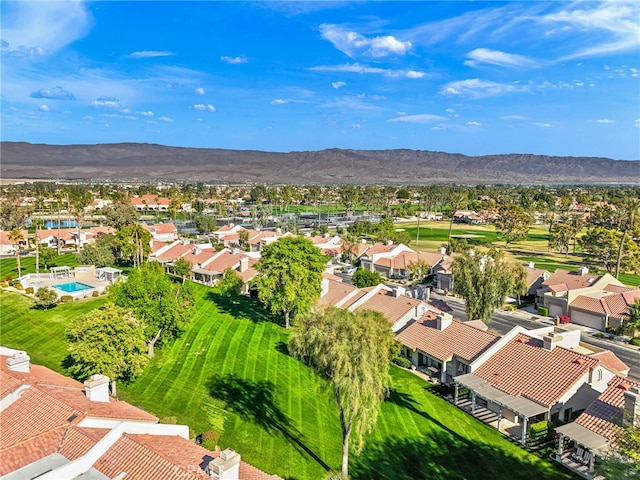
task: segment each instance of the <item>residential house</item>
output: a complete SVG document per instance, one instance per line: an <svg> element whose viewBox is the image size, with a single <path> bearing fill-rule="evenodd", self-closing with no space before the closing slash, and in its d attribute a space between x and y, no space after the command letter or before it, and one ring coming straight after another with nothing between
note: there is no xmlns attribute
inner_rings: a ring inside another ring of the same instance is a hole
<svg viewBox="0 0 640 480"><path fill-rule="evenodd" d="M24 352L0 347L0 476L7 480L34 478L41 480L75 479L84 478L98 480L120 479L135 480L172 480L178 478L188 480L275 480L280 477L267 474L242 461L240 455L229 449L222 452L207 450L189 440L189 427L185 425L158 424L158 418L138 408L109 396L109 377L94 375L83 383L61 375L45 367L31 364L29 356Z"/></svg>
<svg viewBox="0 0 640 480"><path fill-rule="evenodd" d="M177 228L175 224L170 222L165 223L158 223L150 225L142 223L142 225L145 229L149 231L151 235L153 240L160 242L172 242L178 239L178 232Z"/></svg>
<svg viewBox="0 0 640 480"><path fill-rule="evenodd" d="M135 206L138 211L147 212L147 211L162 212L168 212L169 207L170 203L170 199L165 197L161 197L156 195L150 194L139 196L134 196L130 198L130 202Z"/></svg>
<svg viewBox="0 0 640 480"><path fill-rule="evenodd" d="M450 383L453 377L471 372L473 363L476 358L499 339L498 335L489 332L476 326L477 322L463 322L453 318L451 314L429 311L419 319L410 321L396 333L396 339L401 342L404 347L404 355L411 359L414 365L435 377L442 383Z"/></svg>
<svg viewBox="0 0 640 480"><path fill-rule="evenodd" d="M459 210L454 213L453 217L453 221L457 223L474 224L472 225L486 224L487 220L485 216L481 215L474 211L466 210Z"/></svg>
<svg viewBox="0 0 640 480"><path fill-rule="evenodd" d="M378 242L365 249L363 253L359 256L362 268L371 271L375 271L388 278L392 278L394 274L393 264L392 260L404 253L416 253L413 249L403 244L399 244L395 245L391 242L383 243Z"/></svg>
<svg viewBox="0 0 640 480"><path fill-rule="evenodd" d="M536 268L534 262L529 262L525 265L526 279L525 281L527 288L526 292L524 296L529 297L535 297L539 289L542 288L543 284L552 274L545 269Z"/></svg>
<svg viewBox="0 0 640 480"><path fill-rule="evenodd" d="M311 236L306 237L317 247L321 250L323 254L331 258L331 262L334 263L339 261L343 252L343 241L338 235L330 236L328 233L323 235Z"/></svg>
<svg viewBox="0 0 640 480"><path fill-rule="evenodd" d="M570 271L562 269L558 269L545 280L537 291L537 305L541 305L549 309L549 316L554 317L569 314L569 306L578 296L590 294L603 290L610 285L621 287L625 285L608 273L602 275L590 274L588 267L582 267L576 271Z"/></svg>
<svg viewBox="0 0 640 480"><path fill-rule="evenodd" d="M621 287L617 285L607 285L601 290L586 292L576 297L569 305L569 315L572 323L581 325L604 331L608 328L616 329L623 326L630 311L629 307L640 300L640 288Z"/></svg>
<svg viewBox="0 0 640 480"><path fill-rule="evenodd" d="M261 251L262 247L275 241L283 236L282 232L279 228L274 231L246 229L240 225L228 224L213 232L214 237L219 243L223 243L225 247L231 248L236 247L243 247L252 252L257 252ZM240 231L246 231L247 240L245 245L241 245L240 236ZM284 235L290 235L289 233Z"/></svg>
<svg viewBox="0 0 640 480"><path fill-rule="evenodd" d="M85 229L81 229L78 236L78 228L55 228L39 230L38 233L40 244L56 249L59 241L62 248L80 248L85 245L93 243L100 235L107 234L114 234L116 230L112 227L96 227Z"/></svg>
<svg viewBox="0 0 640 480"><path fill-rule="evenodd" d="M10 231L0 231L0 254L4 255L15 254L16 246L13 240L10 240L9 237ZM18 249L20 250L27 247L28 243L28 234L27 230L20 230L23 240L18 243Z"/></svg>
<svg viewBox="0 0 640 480"><path fill-rule="evenodd" d="M459 404L461 391L469 394L465 401L474 415L479 408L485 409L496 417L498 430L503 422L511 426L509 432L525 444L530 422L546 419L557 423L570 421L574 412L585 408L606 389L607 383L616 374L603 365L599 359L563 346L563 342L572 342L571 338L550 331L540 338L518 326L512 330L478 356L471 364L472 372L452 378L455 386L454 403Z"/></svg>
<svg viewBox="0 0 640 480"><path fill-rule="evenodd" d="M617 376L609 381L608 388L579 415L574 422L566 424L556 428L558 442L555 456L555 460L584 477L590 479L594 477L594 468L596 457L601 457L616 449L616 436L624 426L633 425L640 425L640 382Z"/></svg>

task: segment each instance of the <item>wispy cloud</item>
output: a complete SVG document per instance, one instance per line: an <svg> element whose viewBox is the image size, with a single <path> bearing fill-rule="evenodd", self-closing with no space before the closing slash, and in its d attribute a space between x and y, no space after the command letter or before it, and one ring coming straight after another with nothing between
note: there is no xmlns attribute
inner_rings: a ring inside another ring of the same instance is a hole
<svg viewBox="0 0 640 480"><path fill-rule="evenodd" d="M215 106L211 104L196 104L192 107L196 110L200 111L204 111L215 112L216 110Z"/></svg>
<svg viewBox="0 0 640 480"><path fill-rule="evenodd" d="M220 59L225 62L229 64L238 64L247 63L248 61L247 57L243 55L233 57L231 56L221 56Z"/></svg>
<svg viewBox="0 0 640 480"><path fill-rule="evenodd" d="M57 100L75 100L75 97L72 93L65 90L61 86L57 86L51 89L41 89L30 94L30 97L35 98L41 98Z"/></svg>
<svg viewBox="0 0 640 480"><path fill-rule="evenodd" d="M474 121L469 121L465 124L468 126L481 126L482 124L480 122Z"/></svg>
<svg viewBox="0 0 640 480"><path fill-rule="evenodd" d="M378 58L393 55L403 55L409 52L412 46L411 42L407 41L402 41L391 35L379 36L368 38L361 34L338 25L330 24L323 24L319 27L322 37L332 43L336 48L352 58L356 58L362 56Z"/></svg>
<svg viewBox="0 0 640 480"><path fill-rule="evenodd" d="M172 123L175 121L173 118L165 116L160 116L158 120L163 122Z"/></svg>
<svg viewBox="0 0 640 480"><path fill-rule="evenodd" d="M389 122L412 123L417 123L422 124L427 123L431 123L444 120L446 118L438 115L430 114L419 114L415 115L406 115L397 117L389 120Z"/></svg>
<svg viewBox="0 0 640 480"><path fill-rule="evenodd" d="M205 89L201 87L199 87L194 90L194 92L198 95L204 95L205 93Z"/></svg>
<svg viewBox="0 0 640 480"><path fill-rule="evenodd" d="M461 96L473 98L481 98L519 92L527 91L529 87L515 84L501 83L477 79L467 79L448 83L441 89L440 93L444 95L453 96Z"/></svg>
<svg viewBox="0 0 640 480"><path fill-rule="evenodd" d="M602 119L600 119L596 120L597 123L604 124L610 124L614 123L614 121L610 119L606 118Z"/></svg>
<svg viewBox="0 0 640 480"><path fill-rule="evenodd" d="M125 57L133 59L148 58L165 57L176 55L172 52L164 51L154 51L139 51L133 52Z"/></svg>
<svg viewBox="0 0 640 480"><path fill-rule="evenodd" d="M281 105L289 103L289 101L284 99L278 98L279 99L275 99L270 102L271 105Z"/></svg>
<svg viewBox="0 0 640 480"><path fill-rule="evenodd" d="M142 116L149 117L153 117L154 115L155 114L151 111L143 111L138 113Z"/></svg>
<svg viewBox="0 0 640 480"><path fill-rule="evenodd" d="M120 108L120 102L117 98L108 96L103 96L91 102L91 107L102 108L110 108L108 109Z"/></svg>
<svg viewBox="0 0 640 480"><path fill-rule="evenodd" d="M520 55L507 53L506 52L484 48L478 48L466 54L469 59L463 63L468 66L476 67L482 64L487 64L504 67L523 67L532 68L536 66L536 62Z"/></svg>
<svg viewBox="0 0 640 480"><path fill-rule="evenodd" d="M527 120L527 117L520 115L506 115L499 118L502 120L509 121L513 120L518 121L523 121Z"/></svg>
<svg viewBox="0 0 640 480"><path fill-rule="evenodd" d="M426 73L413 70L406 70L390 69L368 66L357 62L352 64L332 65L327 65L312 67L309 70L323 72L341 72L363 74L374 74L383 75L392 78L404 78L415 79L427 77Z"/></svg>
<svg viewBox="0 0 640 480"><path fill-rule="evenodd" d="M39 107L39 110L45 112L49 112L50 110L50 108L45 104L44 104Z"/></svg>
<svg viewBox="0 0 640 480"><path fill-rule="evenodd" d="M545 122L533 122L532 125L533 125L540 128L551 128L551 123Z"/></svg>
<svg viewBox="0 0 640 480"><path fill-rule="evenodd" d="M634 123L634 125L636 128L640 128L640 119L636 119Z"/></svg>
<svg viewBox="0 0 640 480"><path fill-rule="evenodd" d="M332 82L331 84L334 89L338 89L342 87L347 85L346 82L340 81L335 81L337 82Z"/></svg>

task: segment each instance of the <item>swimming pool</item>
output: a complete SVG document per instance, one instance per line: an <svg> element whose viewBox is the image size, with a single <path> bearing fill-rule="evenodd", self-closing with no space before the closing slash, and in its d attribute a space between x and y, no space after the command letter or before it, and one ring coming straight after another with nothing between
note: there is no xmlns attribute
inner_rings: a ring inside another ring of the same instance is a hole
<svg viewBox="0 0 640 480"><path fill-rule="evenodd" d="M85 290L94 289L95 287L82 283L78 282L69 282L52 286L55 288L61 290L65 292L72 293L81 291Z"/></svg>

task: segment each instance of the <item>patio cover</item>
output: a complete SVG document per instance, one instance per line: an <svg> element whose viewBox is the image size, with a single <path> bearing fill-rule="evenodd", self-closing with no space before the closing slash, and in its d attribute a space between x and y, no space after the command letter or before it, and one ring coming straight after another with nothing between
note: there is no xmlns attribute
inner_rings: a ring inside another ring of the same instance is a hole
<svg viewBox="0 0 640 480"><path fill-rule="evenodd" d="M487 381L472 373L454 377L454 381L473 391L479 396L496 403L526 418L530 418L547 412L549 408L523 397L516 397L506 393L490 385Z"/></svg>
<svg viewBox="0 0 640 480"><path fill-rule="evenodd" d="M208 276L220 275L224 272L220 272L211 270L207 270L203 268L194 268L191 270L195 273Z"/></svg>
<svg viewBox="0 0 640 480"><path fill-rule="evenodd" d="M607 439L576 423L574 422L555 428L556 432L568 437L592 451L608 446Z"/></svg>
<svg viewBox="0 0 640 480"><path fill-rule="evenodd" d="M122 270L111 267L101 267L97 269L95 269L99 272L103 272L112 274L121 273L122 273Z"/></svg>

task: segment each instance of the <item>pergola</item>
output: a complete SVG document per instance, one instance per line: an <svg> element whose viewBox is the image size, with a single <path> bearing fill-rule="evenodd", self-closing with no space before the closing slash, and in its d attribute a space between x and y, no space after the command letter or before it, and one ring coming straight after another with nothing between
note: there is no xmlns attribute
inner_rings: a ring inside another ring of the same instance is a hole
<svg viewBox="0 0 640 480"><path fill-rule="evenodd" d="M608 442L606 438L574 422L560 426L555 429L559 435L558 442L558 446L556 454L556 460L561 463L563 451L564 439L566 437L587 448L591 453L588 464L588 472L591 473L594 471L594 453L599 453L608 448Z"/></svg>
<svg viewBox="0 0 640 480"><path fill-rule="evenodd" d="M110 267L102 267L95 270L98 275L99 280L108 281L112 283L116 281L120 276L122 274L122 270Z"/></svg>
<svg viewBox="0 0 640 480"><path fill-rule="evenodd" d="M61 266L59 267L51 267L50 270L51 274L50 272L51 279L68 278L72 277L72 269L68 266Z"/></svg>
<svg viewBox="0 0 640 480"><path fill-rule="evenodd" d="M458 403L458 394L459 386L461 385L469 390L471 398L471 402L472 414L475 414L476 402L476 398L481 398L491 402L499 406L497 427L500 431L500 423L503 417L502 408L513 412L516 417L520 417L522 426L521 443L526 444L528 418L529 419L548 412L548 407L523 397L517 397L506 393L492 386L484 379L472 373L467 374L454 377L454 404Z"/></svg>

